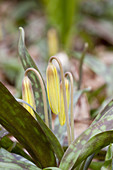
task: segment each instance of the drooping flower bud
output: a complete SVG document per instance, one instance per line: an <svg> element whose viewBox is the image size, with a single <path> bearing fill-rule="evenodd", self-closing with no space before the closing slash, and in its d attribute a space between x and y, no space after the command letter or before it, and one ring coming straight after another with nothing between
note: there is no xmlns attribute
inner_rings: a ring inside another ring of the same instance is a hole
<svg viewBox="0 0 113 170"><path fill-rule="evenodd" d="M66 120L65 113L64 103L63 90L62 83L61 81L60 88L61 102L61 109L59 115L59 121L62 126L64 125ZM69 108L70 94L69 82L68 79L65 78L65 84L66 92L67 106Z"/></svg>
<svg viewBox="0 0 113 170"><path fill-rule="evenodd" d="M59 78L56 67L51 63L50 62L47 68L46 74L47 78L47 88L48 98L51 109L53 113L58 114L59 114L60 110L60 87Z"/></svg>
<svg viewBox="0 0 113 170"><path fill-rule="evenodd" d="M25 76L22 82L22 99L32 106L34 109L35 110L36 110L35 99L34 101L34 96L31 83L30 79L26 76ZM23 104L23 105L34 118L35 118L35 115L33 109L29 106L25 104Z"/></svg>

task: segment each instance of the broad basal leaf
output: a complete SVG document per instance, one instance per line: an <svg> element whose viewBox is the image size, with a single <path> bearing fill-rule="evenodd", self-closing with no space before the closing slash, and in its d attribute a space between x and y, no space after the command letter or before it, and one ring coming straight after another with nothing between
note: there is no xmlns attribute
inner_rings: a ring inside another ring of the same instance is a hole
<svg viewBox="0 0 113 170"><path fill-rule="evenodd" d="M92 153L90 152L91 148L90 148L91 146L89 141L97 138L91 138L102 133L113 129L113 119L112 112L113 114L113 109L109 108L111 109L106 111L108 112L105 112L104 117L94 124L92 125L76 139L69 147L65 153L61 162L60 167L62 170L65 166L65 170L67 170L71 168L75 163L75 165L78 164L81 155L83 155L83 150L81 149L84 149L85 153L89 153L88 152L87 147L87 142L89 142L88 145L90 145L90 146L88 149L89 149L90 154L86 156L88 156L94 152L96 151L96 149L98 148L99 150L98 145L96 145L95 146L95 148ZM104 136L103 134L102 138L98 138L100 139L99 144L100 150L103 147L103 143L107 143L107 145L112 141L112 138L108 137L109 139L109 141L105 142ZM106 145L106 144L104 145L105 147ZM112 135L112 130L111 133ZM98 147L96 148L96 146ZM85 157L84 159L86 159Z"/></svg>
<svg viewBox="0 0 113 170"><path fill-rule="evenodd" d="M56 137L52 132L46 125L42 120L39 115L36 114L36 117L39 124L46 136L48 140L51 145L52 148L56 155L59 160L61 160L63 156L64 152L57 138Z"/></svg>
<svg viewBox="0 0 113 170"><path fill-rule="evenodd" d="M0 123L19 141L32 157L34 162L38 165L37 166L45 167L50 166L54 166L56 165L55 161L55 157L50 144L48 141L46 136L38 123L30 114L26 109L19 104L5 87L1 82L0 84Z"/></svg>
<svg viewBox="0 0 113 170"><path fill-rule="evenodd" d="M75 167L90 155L93 153L95 152L93 151L98 152L101 148L105 148L103 147L108 146L112 141L113 143L113 129L112 131L108 131L101 133L98 134L93 137L86 143L82 149L80 154L74 166Z"/></svg>
<svg viewBox="0 0 113 170"><path fill-rule="evenodd" d="M107 105L97 116L91 125L95 124L95 123L106 116L109 111L109 115L110 113L110 109L112 112L113 104L113 100L111 100ZM94 152L92 156L91 154L87 159L86 161L85 159L85 163L84 167L88 167L93 158L95 154Z"/></svg>
<svg viewBox="0 0 113 170"><path fill-rule="evenodd" d="M25 169L30 170L41 170L40 168L36 167L37 166L31 164L24 161L17 160L14 155L1 148L0 151L0 169L11 170L21 170Z"/></svg>
<svg viewBox="0 0 113 170"><path fill-rule="evenodd" d="M58 140L54 134L52 132L46 125L40 117L35 111L34 109L34 111L35 115L37 119L37 120L41 127L47 137L47 138L49 141L52 147L54 152L55 152L57 157L58 157L58 158L60 161L64 153L59 141ZM28 105L33 109L32 106L31 106L26 102L20 99L16 99L18 102L27 104Z"/></svg>
<svg viewBox="0 0 113 170"><path fill-rule="evenodd" d="M21 145L17 142L13 142L9 137L9 135L7 135L3 136L0 140L0 147L1 147L5 149L10 152L18 154L22 156L31 161L33 161L31 157L27 154L25 153Z"/></svg>

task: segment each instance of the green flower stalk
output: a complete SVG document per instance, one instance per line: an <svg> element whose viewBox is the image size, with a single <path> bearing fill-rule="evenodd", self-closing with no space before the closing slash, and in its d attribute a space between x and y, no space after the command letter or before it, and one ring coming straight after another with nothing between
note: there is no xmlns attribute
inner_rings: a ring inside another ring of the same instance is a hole
<svg viewBox="0 0 113 170"><path fill-rule="evenodd" d="M47 68L46 74L47 78L47 88L48 98L51 109L53 113L57 115L58 114L60 113L60 85L59 78L56 67L51 63L50 62Z"/></svg>
<svg viewBox="0 0 113 170"><path fill-rule="evenodd" d="M70 80L71 90L71 95L70 93L71 99L70 98L71 101L71 116L70 114L71 120L71 133L72 141L74 141L74 121L73 108L73 77L71 73L70 72L66 72L65 75L66 78L68 76Z"/></svg>
<svg viewBox="0 0 113 170"><path fill-rule="evenodd" d="M22 99L32 106L34 109L35 111L36 109L36 108L34 96L31 83L30 79L26 76L24 76L22 83ZM33 109L29 106L23 103L23 105L34 118L35 118L35 115Z"/></svg>
<svg viewBox="0 0 113 170"><path fill-rule="evenodd" d="M66 119L65 112L64 103L63 90L62 83L61 81L60 87L61 101L61 109L59 115L59 120L61 125L63 126L65 123ZM66 92L67 106L69 108L70 94L69 82L67 78L65 78L65 86Z"/></svg>

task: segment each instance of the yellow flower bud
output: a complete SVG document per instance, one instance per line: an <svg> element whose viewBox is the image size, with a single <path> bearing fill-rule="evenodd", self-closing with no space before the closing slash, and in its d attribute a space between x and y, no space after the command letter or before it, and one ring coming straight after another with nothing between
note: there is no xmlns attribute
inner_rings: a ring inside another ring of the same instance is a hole
<svg viewBox="0 0 113 170"><path fill-rule="evenodd" d="M59 78L56 67L51 63L50 62L47 68L46 74L47 78L47 88L48 98L51 109L53 113L58 114L59 114L60 110L60 87Z"/></svg>
<svg viewBox="0 0 113 170"><path fill-rule="evenodd" d="M35 111L36 109L36 108L34 96L31 83L30 79L26 76L25 76L22 82L22 96L23 100L27 102L29 104L34 108ZM35 115L33 109L29 106L25 104L23 104L23 105L34 118L35 118Z"/></svg>
<svg viewBox="0 0 113 170"><path fill-rule="evenodd" d="M62 126L64 125L66 120L65 113L64 102L63 91L62 82L61 82L60 86L60 90L61 94L60 92L61 96L61 109L59 115L59 121ZM66 92L67 106L69 108L70 94L69 82L68 79L65 78L65 84Z"/></svg>

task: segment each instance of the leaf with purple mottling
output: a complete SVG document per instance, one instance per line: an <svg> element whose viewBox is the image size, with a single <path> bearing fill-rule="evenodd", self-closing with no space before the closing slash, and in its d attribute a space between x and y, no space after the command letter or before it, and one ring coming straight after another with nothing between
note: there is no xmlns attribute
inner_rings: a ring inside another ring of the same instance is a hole
<svg viewBox="0 0 113 170"><path fill-rule="evenodd" d="M16 156L16 154L9 153L9 152L1 148L0 151L0 169L10 170L14 170L18 169L21 170L25 169L30 170L41 170L41 169L37 167L29 161L29 162L24 159L22 162L23 157L21 157L21 160L18 160Z"/></svg>
<svg viewBox="0 0 113 170"><path fill-rule="evenodd" d="M39 124L24 107L20 105L6 88L0 81L0 121L1 125L15 137L28 152L37 166L41 167L54 166L56 165L56 159L52 148L51 145L48 140L47 137L42 129Z"/></svg>
<svg viewBox="0 0 113 170"><path fill-rule="evenodd" d="M113 118L112 114L113 112L112 103L111 101L108 105L108 109L105 108L104 113L104 115L101 113L103 116L99 121L93 124L84 132L72 143L66 151L62 159L60 164L60 168L63 169L65 166L65 170L69 170L68 169L73 167L78 161L79 158L80 160L81 155L83 155L82 149L83 151L83 148L85 153L87 156L87 144L91 145L90 144L89 140L94 139L95 142L96 140L95 134L96 135L98 135L102 133L103 132L109 131L113 129ZM101 149L103 145L102 144L101 146L102 142L104 143L106 141L101 141L101 138L99 138L100 140L100 147ZM88 156L93 153L98 147L97 145L97 148L91 153L90 150L93 148L89 147L88 150L89 150L90 154ZM110 143L112 139L109 138L109 143ZM85 159L88 157L86 156L84 159ZM112 130L111 132L113 133ZM104 134L103 137L104 139ZM106 109L106 113L105 111Z"/></svg>
<svg viewBox="0 0 113 170"><path fill-rule="evenodd" d="M31 81L33 89L35 100L36 106L36 110L37 112L43 120L45 120L44 116L44 112L43 99L42 92L39 80L38 79L34 72L29 72L28 75ZM24 35L24 30L21 26L20 28L20 35L18 49L19 53L19 57L25 70L26 70L26 69L31 67L36 69L40 74L41 75L40 71L38 69L35 63L28 52L25 45L24 38L25 38ZM50 113L48 114L49 118L49 122L51 125L51 117ZM48 103L48 111L50 110L49 105ZM45 85L44 81L44 79L43 81L44 85ZM46 86L45 86L45 90L46 90ZM42 78L42 79L44 78L41 76ZM47 100L48 102L48 97Z"/></svg>

